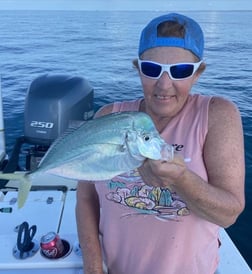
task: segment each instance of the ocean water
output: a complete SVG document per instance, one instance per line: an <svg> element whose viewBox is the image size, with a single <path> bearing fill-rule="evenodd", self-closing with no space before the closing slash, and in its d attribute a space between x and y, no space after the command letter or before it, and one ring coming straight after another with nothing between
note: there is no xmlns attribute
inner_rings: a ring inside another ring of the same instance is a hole
<svg viewBox="0 0 252 274"><path fill-rule="evenodd" d="M163 12L148 11L144 12L88 11L0 11L0 70L2 85L7 152L11 152L16 138L23 134L23 123L24 100L27 88L36 77L46 73L59 73L82 76L89 80L95 91L95 110L105 104L113 101L131 99L142 96L140 81L131 61L137 56L137 50L140 31L149 20ZM241 112L244 129L244 135L246 155L246 208L235 224L228 229L229 234L251 267L252 267L252 249L250 241L252 237L252 197L252 75L252 11L226 12L210 11L212 12L183 12L196 19L201 25L205 33L205 60L207 64L207 68L192 92L199 92L203 94L220 95L230 99L237 104Z"/></svg>

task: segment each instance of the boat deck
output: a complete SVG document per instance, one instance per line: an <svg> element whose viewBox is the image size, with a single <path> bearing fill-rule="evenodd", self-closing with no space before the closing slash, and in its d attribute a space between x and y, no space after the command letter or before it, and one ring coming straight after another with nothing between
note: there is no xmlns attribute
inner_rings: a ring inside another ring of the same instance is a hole
<svg viewBox="0 0 252 274"><path fill-rule="evenodd" d="M69 180L67 183L62 179L55 177L44 177L36 184L41 185L56 185L55 189L31 191L28 200L22 209L17 209L17 192L13 191L9 191L6 195L0 194L0 208L12 207L12 213L0 213L1 230L0 239L0 273L7 274L27 274L31 273L36 274L42 273L79 274L83 273L81 253L78 242L75 218L75 213L76 193L75 188L76 182L71 182L73 190L62 191L60 186L69 185ZM49 259L44 257L39 250L30 258L22 259L18 259L13 256L13 249L16 245L17 237L16 227L25 221L31 225L37 225L37 231L33 241L39 241L41 236L51 231L57 232L61 238L67 241L70 245L70 249L66 257L58 259ZM225 230L221 230L220 237L222 244L220 248L220 263L216 274L250 274L251 270L229 237ZM11 182L10 184L14 185L18 182Z"/></svg>

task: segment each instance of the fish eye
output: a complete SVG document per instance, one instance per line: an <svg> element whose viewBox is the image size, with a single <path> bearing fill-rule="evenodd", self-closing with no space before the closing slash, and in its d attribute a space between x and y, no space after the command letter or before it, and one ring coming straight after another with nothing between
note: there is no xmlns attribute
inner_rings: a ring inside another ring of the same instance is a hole
<svg viewBox="0 0 252 274"><path fill-rule="evenodd" d="M144 135L143 138L143 140L147 142L148 141L150 140L150 136L146 135Z"/></svg>

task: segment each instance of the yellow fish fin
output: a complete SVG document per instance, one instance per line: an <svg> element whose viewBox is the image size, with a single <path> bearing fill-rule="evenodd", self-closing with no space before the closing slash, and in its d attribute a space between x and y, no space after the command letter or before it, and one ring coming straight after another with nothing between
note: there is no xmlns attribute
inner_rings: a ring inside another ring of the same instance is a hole
<svg viewBox="0 0 252 274"><path fill-rule="evenodd" d="M26 174L21 177L20 178L20 184L18 194L18 208L22 208L24 205L27 199L29 192L31 188L32 184L28 175Z"/></svg>
<svg viewBox="0 0 252 274"><path fill-rule="evenodd" d="M0 179L15 180L21 181L20 182L18 194L18 208L22 208L24 205L29 193L31 186L32 185L28 174L20 173L0 173Z"/></svg>

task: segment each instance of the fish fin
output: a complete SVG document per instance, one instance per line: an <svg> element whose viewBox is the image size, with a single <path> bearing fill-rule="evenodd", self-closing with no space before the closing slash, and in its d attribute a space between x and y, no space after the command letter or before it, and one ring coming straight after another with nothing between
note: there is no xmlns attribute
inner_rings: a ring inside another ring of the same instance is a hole
<svg viewBox="0 0 252 274"><path fill-rule="evenodd" d="M0 171L0 179L11 180L22 180L22 177L24 177L24 173L1 173Z"/></svg>
<svg viewBox="0 0 252 274"><path fill-rule="evenodd" d="M20 177L20 181L21 181L19 188L18 195L18 207L19 209L23 207L26 201L30 190L32 185L30 180L28 174L23 175L25 176Z"/></svg>
<svg viewBox="0 0 252 274"><path fill-rule="evenodd" d="M0 173L0 179L12 180L16 180L21 182L20 183L18 194L18 208L19 208L23 207L27 198L32 184L31 183L28 173Z"/></svg>

